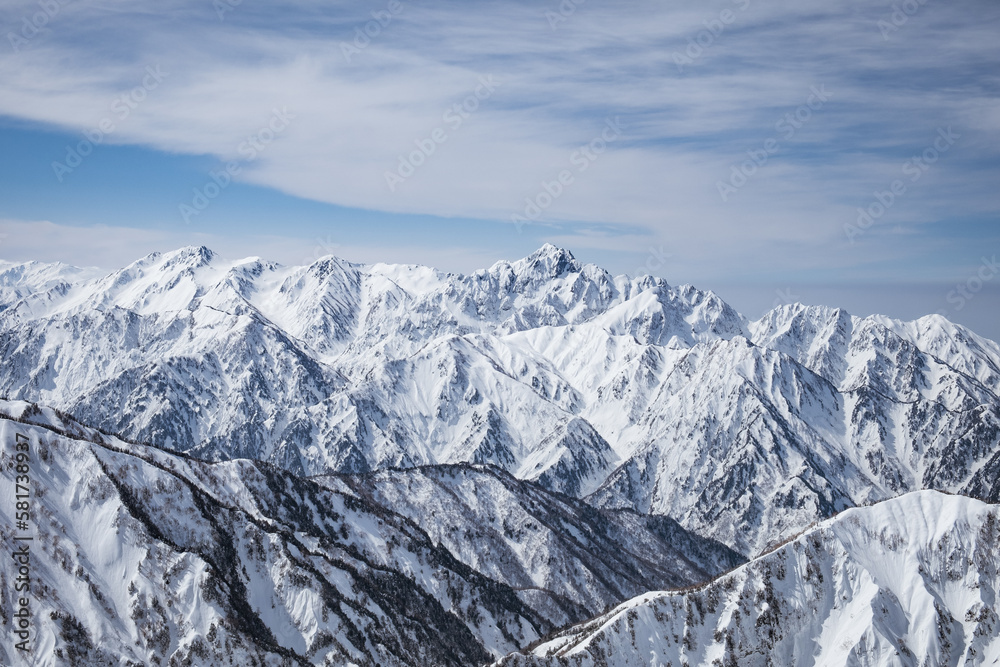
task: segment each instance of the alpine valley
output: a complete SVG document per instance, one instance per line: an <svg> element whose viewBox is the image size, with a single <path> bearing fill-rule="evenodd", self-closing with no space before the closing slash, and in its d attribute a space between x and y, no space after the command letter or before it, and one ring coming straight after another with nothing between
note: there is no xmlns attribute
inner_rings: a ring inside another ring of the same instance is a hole
<svg viewBox="0 0 1000 667"><path fill-rule="evenodd" d="M1000 346L935 314L909 323L796 303L749 321L713 293L651 277L614 276L548 244L528 257L463 276L410 265L360 265L329 256L294 268L255 258L227 262L203 246L150 255L110 274L57 264L0 262L0 434L4 441L0 493L15 496L14 440L30 441L33 495L33 653L28 661L4 639L0 663L44 665L1000 665ZM17 563L8 556L0 567L4 624L9 627ZM14 526L13 508L0 504L4 526Z"/></svg>

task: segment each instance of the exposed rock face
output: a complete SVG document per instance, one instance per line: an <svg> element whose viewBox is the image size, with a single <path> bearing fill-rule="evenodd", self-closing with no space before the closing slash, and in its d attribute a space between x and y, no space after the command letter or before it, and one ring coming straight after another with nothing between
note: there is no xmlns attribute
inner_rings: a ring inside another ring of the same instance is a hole
<svg viewBox="0 0 1000 667"><path fill-rule="evenodd" d="M594 616L619 602L646 591L681 587L708 580L745 562L736 553L715 542L689 533L668 517L640 515L630 510L599 510L568 496L554 494L534 483L519 480L495 467L460 464L393 470L335 479L375 502L408 517L463 562L483 574L513 587L527 604L545 609L565 623Z"/></svg>
<svg viewBox="0 0 1000 667"><path fill-rule="evenodd" d="M35 538L31 550L34 664L194 664L478 665L530 641L553 625L521 601L510 587L482 576L461 563L406 519L356 496L334 491L266 464L244 460L207 463L128 443L67 422L52 412L4 402L4 411L56 427L73 437L6 419L0 420L0 438L12 442L16 431L31 440ZM13 497L15 476L5 452L0 491ZM0 661L11 666L23 657L7 641L0 645ZM0 578L13 582L17 564L8 556L0 566ZM14 587L3 585L6 598ZM14 608L5 598L4 611Z"/></svg>
<svg viewBox="0 0 1000 667"><path fill-rule="evenodd" d="M491 468L454 467L392 473L385 477L304 479L267 463L245 460L211 463L120 440L83 426L51 408L0 400L0 442L10 445L19 433L30 441L31 545L32 664L194 664L480 665L530 643L558 626L583 620L642 589L695 583L742 562L736 554L718 544L691 535L666 518L600 511ZM393 496L391 486L439 480L418 520L434 537L391 507L412 508ZM11 613L18 563L8 556L0 565L4 614ZM12 446L5 446L0 469L0 491L13 498L17 479ZM501 530L482 541L462 537L480 531L487 504ZM8 642L0 646L2 665L27 664ZM462 480L477 485L471 496L461 500ZM547 562L550 572L543 577L538 562ZM373 481L383 493L368 493Z"/></svg>

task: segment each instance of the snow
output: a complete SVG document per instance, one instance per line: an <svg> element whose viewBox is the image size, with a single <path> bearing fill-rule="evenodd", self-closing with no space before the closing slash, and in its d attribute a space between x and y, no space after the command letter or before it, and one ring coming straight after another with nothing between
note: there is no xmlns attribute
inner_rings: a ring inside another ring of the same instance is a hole
<svg viewBox="0 0 1000 667"><path fill-rule="evenodd" d="M470 277L407 265L358 265L329 256L307 266L284 266L258 258L223 260L205 247L155 253L109 275L62 265L0 263L0 409L47 427L65 430L73 446L33 429L70 453L44 470L44 483L66 495L52 494L50 532L65 536L67 556L52 557L44 574L77 617L99 619L86 626L91 637L121 638L119 648L142 662L145 640L130 610L155 598L170 612L170 653L196 651L196 640L226 612L203 593L217 574L205 556L216 537L190 496L191 488L225 508L239 508L232 539L244 561L253 611L284 648L310 652L325 626L335 641L315 654L344 662L380 661L395 650L350 644L341 622L368 627L366 610L400 623L391 607L355 590L375 572L396 572L475 635L478 647L496 657L543 634L543 630L642 591L643 583L679 577L690 583L718 554L702 538L714 538L748 557L767 553L743 570L713 623L767 642L768 627L756 628L734 614L746 600L755 600L769 581L776 597L754 609L767 619L767 610L787 610L781 624L800 624L800 637L781 643L775 661L786 664L819 649L831 662L889 665L895 655L944 656L945 663L977 640L979 656L996 656L988 640L970 639L963 644L948 639L988 626L995 606L987 585L996 557L960 567L980 547L967 539L983 516L935 495L909 494L899 503L850 508L931 488L1000 502L1000 346L938 316L907 322L797 304L774 309L753 323L728 306L717 294L656 279L614 276L549 244L521 261L501 262ZM643 660L672 660L688 631L692 663L725 659L712 627L678 627L666 632L662 614L686 613L694 593L653 595L550 649L587 645L630 624L644 637ZM380 491L329 478L324 497L270 488L258 458L300 478L309 475L379 471ZM131 518L111 479L138 489L154 489L170 511L158 514L157 529L170 543L155 540L137 517ZM531 613L496 605L467 576L441 571L442 553L506 582L512 599ZM140 445L127 445L68 419L63 412L106 431L224 463L211 465ZM690 551L668 572L655 557L664 531ZM422 466L473 464L463 485L436 478ZM280 661L274 649L237 637L236 657ZM338 617L318 591L320 577L352 601ZM61 574L61 562L79 563L104 594L103 604L82 581ZM39 639L48 656L63 642L57 625L46 624ZM317 524L298 525L298 514L281 503L292 497ZM142 461L85 441L142 451ZM328 560L325 533L335 532L337 563ZM288 588L276 585L293 570L306 579ZM482 527L491 553L465 533ZM893 636L920 631L904 648ZM953 609L954 622L944 624L938 608ZM772 547L810 528L800 537L770 554ZM169 587L155 580L177 568ZM612 531L587 522L603 516Z"/></svg>
<svg viewBox="0 0 1000 667"><path fill-rule="evenodd" d="M650 278L615 277L549 244L528 257L464 276L412 265L359 265L328 256L306 266L286 267L254 257L230 262L201 247L151 255L109 276L59 283L9 273L19 295L0 315L0 392L10 397L45 402L104 429L214 459L263 458L294 472L316 474L460 462L487 463L604 507L626 507L679 518L688 529L729 542L748 557L838 509L920 488L936 488L999 500L1000 347L934 315L907 324L876 316L860 319L838 309L789 304L751 323L711 292ZM23 275L73 275L71 268L38 266Z"/></svg>
<svg viewBox="0 0 1000 667"><path fill-rule="evenodd" d="M851 509L821 523L789 543L694 591L644 594L587 623L571 628L532 649L528 655L512 654L496 665L556 665L574 657L573 665L711 664L733 660L738 665L791 664L882 666L905 664L991 665L1000 660L1000 620L994 607L999 583L995 541L1000 534L1000 507L966 498L922 490L869 507ZM777 624L767 616L771 608L781 614Z"/></svg>
<svg viewBox="0 0 1000 667"><path fill-rule="evenodd" d="M365 661L389 665L414 664L407 646L419 649L428 662L484 662L537 639L541 630L551 630L536 612L514 603L514 591L460 566L411 523L383 508L245 460L210 464L104 436L68 421L52 424L55 414L31 413L33 406L0 401L4 414L18 413L40 426L0 419L5 460L16 431L31 441L35 536L32 554L34 606L33 664L55 665L71 651L79 664L103 664L128 659L140 664L191 659L208 664L248 664L259 659L271 664L278 651L291 651L319 665L328 657L336 664ZM15 471L7 464L0 471L0 492L13 496ZM0 663L20 665L9 644L0 645ZM16 564L9 558L0 563L0 577L11 582ZM51 428L79 432L89 440L67 438ZM14 525L7 504L0 507L0 521ZM422 599L421 603L396 606L396 596ZM322 635L335 640L327 647L315 645ZM247 634L247 612L259 630ZM66 632L62 622L78 623L79 631Z"/></svg>

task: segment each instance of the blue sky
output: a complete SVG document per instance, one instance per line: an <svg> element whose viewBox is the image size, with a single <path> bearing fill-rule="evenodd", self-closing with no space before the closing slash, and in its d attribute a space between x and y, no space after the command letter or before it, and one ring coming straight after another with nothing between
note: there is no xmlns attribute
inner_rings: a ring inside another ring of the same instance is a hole
<svg viewBox="0 0 1000 667"><path fill-rule="evenodd" d="M653 274L715 290L753 318L777 301L800 300L907 318L937 311L1000 339L1000 275L988 268L1000 245L1000 8L996 2L898 2L721 0L717 2L409 2L402 0L343 3L177 0L149 3L118 0L7 0L0 13L0 258L56 260L113 268L151 252L200 242L229 257L256 255L296 264L330 253L361 261L419 262L464 272L527 254L547 241L616 272Z"/></svg>

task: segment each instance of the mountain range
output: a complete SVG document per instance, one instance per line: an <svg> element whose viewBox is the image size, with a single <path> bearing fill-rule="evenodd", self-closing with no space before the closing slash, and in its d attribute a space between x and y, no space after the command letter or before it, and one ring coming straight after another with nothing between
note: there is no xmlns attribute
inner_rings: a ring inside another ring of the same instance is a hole
<svg viewBox="0 0 1000 667"><path fill-rule="evenodd" d="M497 667L520 667L550 665L585 667L600 665L631 666L685 664L761 667L768 665L854 665L867 667L905 665L994 665L1000 663L1000 624L996 604L999 580L996 546L1000 540L1000 512L997 507L968 498L921 490L865 508L850 509L818 525L775 550L710 583L684 591L649 593L628 601L608 613L539 643L525 654L514 654L496 663Z"/></svg>
<svg viewBox="0 0 1000 667"><path fill-rule="evenodd" d="M107 275L81 279L82 269L35 263L1 266L0 395L60 408L92 427L213 460L244 458L267 461L296 474L350 473L451 463L487 464L600 507L669 516L696 533L723 542L748 557L834 511L930 487L1000 502L1000 346L936 315L905 323L878 316L859 318L831 308L790 305L750 322L714 294L648 277L629 279L577 261L569 252L546 245L527 258L465 276L410 265L360 265L330 257L296 268L255 259L223 261L204 246L151 255Z"/></svg>
<svg viewBox="0 0 1000 667"><path fill-rule="evenodd" d="M987 664L996 651L996 540L988 547L1000 492L1000 345L936 315L907 322L800 304L780 306L750 321L713 293L651 277L614 276L548 244L526 258L464 276L412 265L360 265L330 256L295 268L255 258L229 262L200 246L153 254L111 273L56 264L0 262L0 407L5 443L23 429L47 455L39 532L46 530L44 587L54 598L42 618L48 657L76 664L157 664L155 660L208 660L208 664L608 664L799 664L938 664ZM881 556L901 550L898 581L874 569Z"/></svg>
<svg viewBox="0 0 1000 667"><path fill-rule="evenodd" d="M596 509L489 467L458 466L406 476L394 473L396 489L435 482L452 490L452 505L469 508L419 521L435 527L432 534L392 507L399 502L373 502L372 488L391 498L390 484L371 478L302 478L268 463L244 459L212 463L121 439L80 424L61 411L17 401L0 401L0 438L7 444L21 438L28 442L28 483L34 490L29 568L34 650L28 661L7 642L0 642L0 663L7 665L310 665L468 665L488 663L569 623L582 621L639 592L702 582L743 562L738 555L718 543L689 534L670 520ZM11 625L19 563L8 556L0 561L0 620ZM11 452L3 452L0 493L14 498L18 479ZM5 526L14 526L13 507L0 509ZM479 521L488 512L495 514L493 526Z"/></svg>

